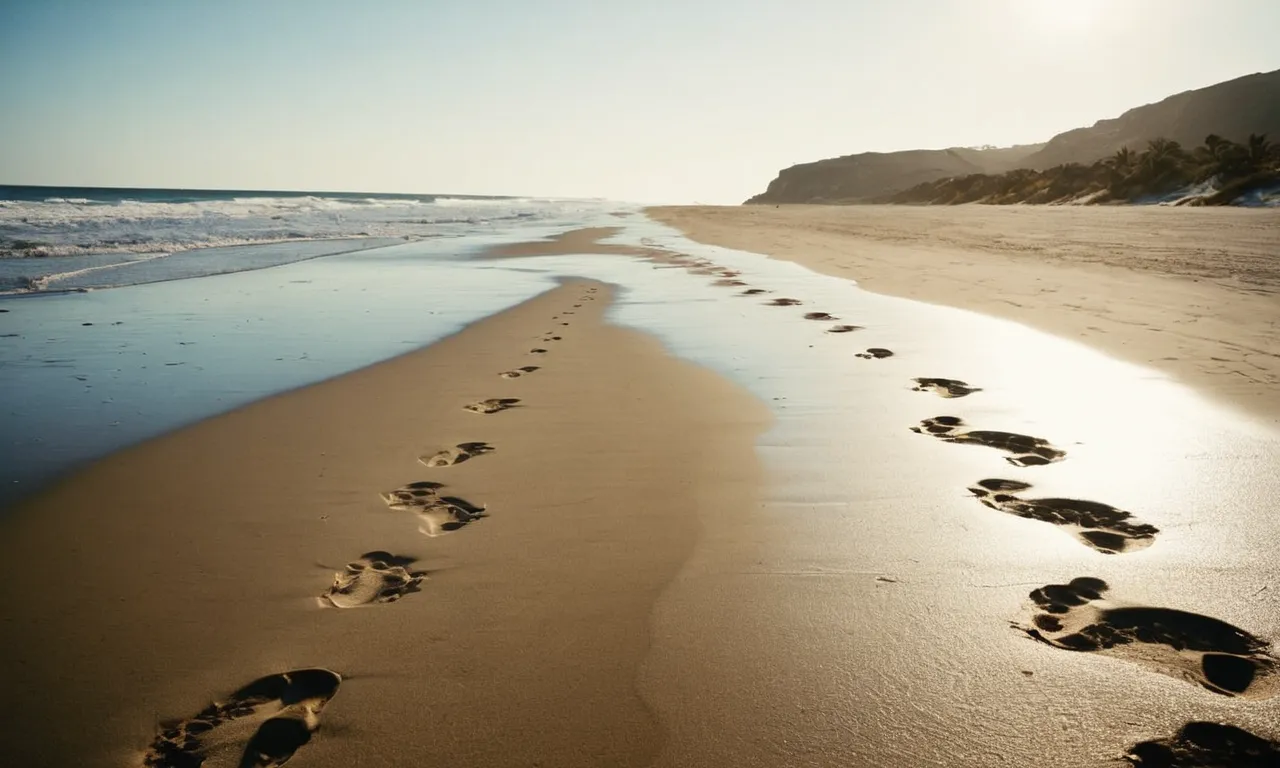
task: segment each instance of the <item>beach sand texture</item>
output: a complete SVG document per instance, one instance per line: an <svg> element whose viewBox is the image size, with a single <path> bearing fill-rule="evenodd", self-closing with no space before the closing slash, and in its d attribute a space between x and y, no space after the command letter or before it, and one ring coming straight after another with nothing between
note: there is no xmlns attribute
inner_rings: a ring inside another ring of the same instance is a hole
<svg viewBox="0 0 1280 768"><path fill-rule="evenodd" d="M664 207L646 209L650 216L679 229L696 241L792 260L824 273L852 279L868 290L1000 316L1092 345L1114 356L1169 372L1199 389L1249 409L1275 424L1280 418L1280 212L1273 210L1136 207L964 206L800 206Z"/></svg>
<svg viewBox="0 0 1280 768"><path fill-rule="evenodd" d="M1280 659L1268 640L1280 633L1275 506L1280 436L1262 421L1277 410L1275 378L1230 388L1192 364L1163 368L1253 414L1245 420L1153 381L1153 409L1114 426L1082 402L1053 401L1070 387L1015 391L1042 375L1119 374L1087 350L1050 349L1043 358L963 336L986 327L994 344L1041 335L854 290L843 282L684 254L668 239L621 224L493 249L489 256L622 258L701 287L679 299L745 328L719 351L730 359L769 349L768 366L741 368L789 382L774 399L675 357L654 338L604 322L628 300L626 287L577 278L420 351L253 404L110 456L15 508L0 544L10 571L0 592L7 605L0 645L6 675L0 753L23 765L177 765L207 755L206 766L248 764L357 765L632 766L1090 766L1117 762L1127 748L1228 755L1236 731L1188 721L1231 722L1266 742L1280 737ZM866 246L866 237L784 218L846 213L656 209L655 218L687 228L695 238L792 259L866 284L932 285L927 301L981 310L979 296L1040 296L1047 327L1067 336L1067 319L1104 329L1083 340L1133 360L1153 354L1138 330L1105 312L1058 308L1034 283L1085 291L1095 268L1144 300L1122 310L1152 326L1182 311L1155 303L1203 289L1274 301L1239 287L1117 266L999 264L946 241L947 268L915 246ZM1234 321L1274 346L1274 327L1231 306L1212 316L1223 332L1177 342L1183 354L1213 357ZM1236 225L1228 212L1222 268L1246 250L1265 266L1268 232ZM1146 385L1126 368L1115 402L1133 404ZM1161 432L1160 401L1188 409ZM913 208L896 226L925 237ZM1085 381L1083 400L1105 391L1107 382ZM840 253L873 253L848 270ZM965 213L929 227L967 227ZM93 712L65 729L67 712Z"/></svg>
<svg viewBox="0 0 1280 768"><path fill-rule="evenodd" d="M576 280L419 352L265 401L119 453L15 510L0 547L10 570L0 654L8 660L1 751L15 765L138 765L161 720L188 718L257 678L311 667L338 670L343 684L323 708L320 734L298 754L298 765L648 765L659 743L659 725L634 688L649 643L648 614L696 541L698 510L751 507L759 485L753 439L770 421L766 408L721 378L666 355L655 341L600 321L613 293L608 286ZM422 508L391 509L379 495L418 482L444 483L435 495L485 506L472 522L427 531ZM480 440L493 449L445 467L427 467L419 459ZM497 397L519 399L518 407L487 414L466 411L469 402ZM54 738L30 738L73 712L93 715ZM576 305L557 341L542 342L551 317ZM234 740L208 764L235 765L244 742ZM512 381L498 373L537 361L537 370ZM320 606L330 603L369 603L352 611ZM73 571L55 566L70 557Z"/></svg>

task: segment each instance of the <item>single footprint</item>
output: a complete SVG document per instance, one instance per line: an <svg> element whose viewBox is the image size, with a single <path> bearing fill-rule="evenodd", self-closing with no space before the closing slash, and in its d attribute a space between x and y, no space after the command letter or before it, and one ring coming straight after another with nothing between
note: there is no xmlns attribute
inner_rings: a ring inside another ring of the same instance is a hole
<svg viewBox="0 0 1280 768"><path fill-rule="evenodd" d="M845 325L842 324L838 325L834 325L825 332L830 333L834 333L838 334L843 333L847 333L863 329L862 327L854 325Z"/></svg>
<svg viewBox="0 0 1280 768"><path fill-rule="evenodd" d="M1280 768L1280 742L1271 741L1235 726L1211 722L1196 721L1185 724L1173 738L1140 742L1127 751L1125 758L1130 764L1144 768Z"/></svg>
<svg viewBox="0 0 1280 768"><path fill-rule="evenodd" d="M162 725L159 733L145 754L144 765L148 768L197 768L213 757L220 764L236 764L243 768L273 768L284 765L312 736L319 727L319 718L326 704L336 693L341 682L340 675L325 669L315 668L298 670L263 677L232 693L226 700L212 704L190 719Z"/></svg>
<svg viewBox="0 0 1280 768"><path fill-rule="evenodd" d="M1067 528L1085 544L1105 554L1129 552L1148 547L1153 541L1158 529L1152 525L1137 522L1129 512L1099 502L1062 498L1022 499L1013 494L1030 489L1031 485L1023 482L999 479L984 479L968 489L987 507L1023 518L1047 522Z"/></svg>
<svg viewBox="0 0 1280 768"><path fill-rule="evenodd" d="M419 531L430 537L436 537L459 529L472 522L486 516L486 507L472 504L457 497L439 495L438 491L444 484L420 482L410 484L394 491L378 494L390 509L415 513L420 519Z"/></svg>
<svg viewBox="0 0 1280 768"><path fill-rule="evenodd" d="M466 442L451 448L442 450L432 455L419 457L419 462L429 467L447 467L464 462L473 457L492 452L495 448L486 442Z"/></svg>
<svg viewBox="0 0 1280 768"><path fill-rule="evenodd" d="M802 304L799 300L792 298L778 298L765 303L770 306L792 306Z"/></svg>
<svg viewBox="0 0 1280 768"><path fill-rule="evenodd" d="M520 368L502 372L498 375L503 378L510 379L518 378L525 374L531 373L540 369L538 366L524 366Z"/></svg>
<svg viewBox="0 0 1280 768"><path fill-rule="evenodd" d="M827 321L832 321L840 319L825 312L809 312L804 315L804 318L808 320Z"/></svg>
<svg viewBox="0 0 1280 768"><path fill-rule="evenodd" d="M742 291L739 295L747 296L758 295L768 293L767 289L756 288L753 288Z"/></svg>
<svg viewBox="0 0 1280 768"><path fill-rule="evenodd" d="M912 380L917 384L912 389L912 391L927 392L933 392L943 398L955 398L964 397L975 392L981 392L980 388L973 387L962 381L943 378L916 378Z"/></svg>
<svg viewBox="0 0 1280 768"><path fill-rule="evenodd" d="M724 278L714 281L713 285L724 287L740 287L748 284L743 281L730 278Z"/></svg>
<svg viewBox="0 0 1280 768"><path fill-rule="evenodd" d="M891 350L883 348L868 348L865 352L856 354L855 356L862 359L881 359L891 357L895 354Z"/></svg>
<svg viewBox="0 0 1280 768"><path fill-rule="evenodd" d="M1005 451L1015 455L1005 457L1008 462L1018 467L1038 466L1060 461L1066 456L1066 452L1052 446L1044 439L1008 432L983 430L965 431L960 429L966 425L960 418L951 416L940 416L923 420L920 425L910 429L916 433L930 435L947 442L981 445Z"/></svg>
<svg viewBox="0 0 1280 768"><path fill-rule="evenodd" d="M419 507L438 496L438 489L445 487L442 483L427 481L419 481L399 488L392 491L380 493L379 496L389 508L397 510L407 510Z"/></svg>
<svg viewBox="0 0 1280 768"><path fill-rule="evenodd" d="M322 604L339 608L350 608L395 601L406 594L419 591L419 584L429 575L424 571L410 571L407 567L416 561L412 558L392 555L384 551L374 551L362 555L360 559L346 565L344 570L337 572L329 589L319 598Z"/></svg>
<svg viewBox="0 0 1280 768"><path fill-rule="evenodd" d="M1219 619L1179 610L1141 606L1126 606L1102 599L1110 587L1099 578L1079 577L1064 585L1054 583L1035 590L1029 594L1037 609L1030 626L1018 626L1033 639L1064 650L1101 653L1129 660L1164 674L1194 682L1215 693L1261 700L1275 694L1278 660L1266 653L1269 643Z"/></svg>
<svg viewBox="0 0 1280 768"><path fill-rule="evenodd" d="M530 354L544 354L548 351L544 348L535 348L530 350Z"/></svg>
<svg viewBox="0 0 1280 768"><path fill-rule="evenodd" d="M723 269L718 273L723 277L728 278L732 278L740 276L740 271L729 269Z"/></svg>
<svg viewBox="0 0 1280 768"><path fill-rule="evenodd" d="M473 412L483 414L491 414L515 407L521 401L516 398L492 398L472 403L464 406L464 409Z"/></svg>
<svg viewBox="0 0 1280 768"><path fill-rule="evenodd" d="M562 340L562 336L551 336L549 340L552 341L557 341Z"/></svg>

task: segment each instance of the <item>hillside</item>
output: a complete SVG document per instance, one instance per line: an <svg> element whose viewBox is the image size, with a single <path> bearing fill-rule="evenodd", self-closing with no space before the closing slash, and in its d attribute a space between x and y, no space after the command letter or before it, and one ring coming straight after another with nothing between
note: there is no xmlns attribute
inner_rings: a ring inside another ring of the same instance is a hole
<svg viewBox="0 0 1280 768"><path fill-rule="evenodd" d="M1140 152L1123 146L1113 154L1092 164L1066 163L1045 169L1019 168L1000 174L971 174L935 180L875 199L871 202L910 204L1017 203L1040 204L1158 203L1201 205L1280 205L1280 144L1272 144L1264 134L1250 134L1242 145L1211 133L1203 145L1189 149L1167 138L1151 139Z"/></svg>
<svg viewBox="0 0 1280 768"><path fill-rule="evenodd" d="M782 171L765 192L750 199L746 203L845 203L906 189L918 184L952 176L979 173L1000 173L1016 167L1028 156L1040 149L1042 145L1027 145L1012 148L921 150L881 153L870 152L796 165Z"/></svg>
<svg viewBox="0 0 1280 768"><path fill-rule="evenodd" d="M1250 75L1204 88L1183 92L1154 103L1132 109L1119 116L1056 135L1044 144L1005 148L918 150L888 153L865 153L795 165L780 172L765 192L750 199L746 203L852 203L891 200L897 202L953 202L975 196L968 191L930 195L927 188L964 178L997 177L1015 170L1017 178L1004 185L996 184L999 193L986 202L1027 202L1010 191L1059 167L1091 166L1125 148L1140 153L1152 140L1168 140L1182 147L1195 147L1211 135L1243 146L1252 134L1280 138L1280 70L1268 73ZM1072 170L1055 174L1044 184L1067 197L1077 192L1079 178L1090 175ZM1111 181L1096 172L1089 178L1095 192ZM1031 194L1046 197L1054 194L1037 187ZM1198 177L1202 168L1190 169L1183 176ZM910 191L902 200L894 195ZM1077 181L1062 180L1065 175Z"/></svg>
<svg viewBox="0 0 1280 768"><path fill-rule="evenodd" d="M1026 158L1021 166L1041 170L1067 163L1090 163L1111 155L1125 147L1137 150L1153 139L1164 138L1188 147L1199 145L1210 133L1238 143L1245 142L1249 134L1266 134L1280 139L1280 70L1268 73L1249 75L1204 88L1183 92L1154 103L1132 109L1113 119L1099 121L1091 127L1072 130L1055 136L1039 151Z"/></svg>

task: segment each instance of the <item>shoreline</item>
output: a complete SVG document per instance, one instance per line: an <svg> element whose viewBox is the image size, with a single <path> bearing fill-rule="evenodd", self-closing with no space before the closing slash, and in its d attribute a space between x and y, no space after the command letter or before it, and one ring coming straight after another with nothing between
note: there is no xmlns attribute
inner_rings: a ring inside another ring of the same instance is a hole
<svg viewBox="0 0 1280 768"><path fill-rule="evenodd" d="M944 209L903 206L796 206L675 206L646 208L646 214L699 242L791 260L817 272L853 280L864 290L998 316L1098 348L1107 354L1159 370L1221 402L1228 403L1274 425L1280 424L1280 217L1280 212L1245 209L1038 209L965 206Z"/></svg>
<svg viewBox="0 0 1280 768"><path fill-rule="evenodd" d="M311 666L334 670L345 678L304 757L314 766L356 764L372 748L406 763L465 764L524 759L558 765L648 765L661 748L661 726L637 688L655 602L693 549L702 511L752 506L762 479L754 441L771 419L764 405L717 375L671 356L651 337L603 322L612 288L575 279L424 349L255 403L110 455L14 507L0 549L13 571L4 588L11 624L0 644L5 658L23 660L13 671L2 751L20 762L105 765L139 761L159 722L188 717L256 678ZM318 607L316 600L345 564L380 549L428 572L417 595L351 610ZM416 514L388 509L376 494L424 479L447 484L447 492L487 510L459 530L429 539L419 533ZM495 450L451 467L424 467L417 457L472 441L485 441ZM64 712L84 708L101 714L70 735L48 731ZM516 408L493 414L467 413L463 404L493 397L520 398ZM464 724L443 740L421 739L420 727L442 718ZM540 369L509 380L497 374L528 364Z"/></svg>

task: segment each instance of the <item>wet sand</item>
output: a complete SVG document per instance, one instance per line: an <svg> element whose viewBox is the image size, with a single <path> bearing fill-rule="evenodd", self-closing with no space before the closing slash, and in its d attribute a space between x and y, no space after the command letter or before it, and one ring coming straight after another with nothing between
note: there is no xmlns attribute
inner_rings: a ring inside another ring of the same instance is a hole
<svg viewBox="0 0 1280 768"><path fill-rule="evenodd" d="M765 406L712 373L672 358L651 338L601 322L612 289L580 279L475 325L433 346L323 383L271 398L111 456L12 510L0 547L7 569L0 657L7 660L0 751L13 765L137 766L161 722L189 718L257 678L315 666L342 676L337 690L322 672L292 679L286 699L305 683L325 689L307 704L322 727L298 753L298 765L648 765L661 747L662 728L636 688L655 602L695 545L700 511L728 514L755 506L761 477L753 442L770 421ZM455 498L453 512L438 518L390 508L378 495L421 480L446 484L434 494ZM491 447L451 466L428 467L417 460L475 441ZM347 563L358 563L330 603L374 602L347 610L318 602ZM252 728L210 759L207 765L235 764ZM519 400L494 414L470 412L463 406L491 399Z"/></svg>
<svg viewBox="0 0 1280 768"><path fill-rule="evenodd" d="M1274 423L1280 423L1280 210L1137 207L1080 207L739 206L647 208L647 214L698 241L794 261L820 272L855 280L867 290L999 316L1095 347L1116 357L1167 372L1192 386Z"/></svg>

